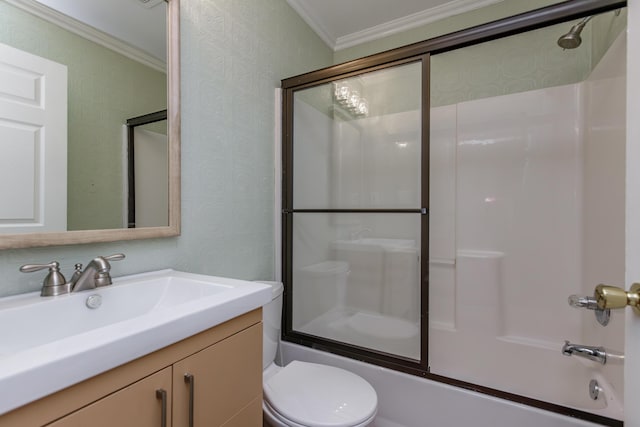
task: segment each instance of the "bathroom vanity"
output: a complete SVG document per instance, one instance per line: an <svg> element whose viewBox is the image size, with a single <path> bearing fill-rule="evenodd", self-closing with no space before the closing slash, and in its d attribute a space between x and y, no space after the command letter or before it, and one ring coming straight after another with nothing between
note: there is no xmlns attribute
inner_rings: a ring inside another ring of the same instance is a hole
<svg viewBox="0 0 640 427"><path fill-rule="evenodd" d="M259 426L262 422L262 307L270 298L270 287L253 282L164 270L114 279L114 285L56 297L41 297L36 293L0 299L0 323L13 326L0 332L0 423L4 427L50 426L55 427L126 427Z"/></svg>
<svg viewBox="0 0 640 427"><path fill-rule="evenodd" d="M219 426L259 426L262 422L262 369L261 365L262 345L261 309L257 309L167 347L10 412L0 417L0 425L7 427L45 426L58 427L164 426L190 426L190 400L193 399L193 421L194 425Z"/></svg>

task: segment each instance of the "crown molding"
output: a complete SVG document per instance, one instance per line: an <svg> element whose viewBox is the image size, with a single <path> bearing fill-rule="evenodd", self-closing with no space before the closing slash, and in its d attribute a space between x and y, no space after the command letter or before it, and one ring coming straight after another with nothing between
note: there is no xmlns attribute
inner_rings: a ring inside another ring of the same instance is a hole
<svg viewBox="0 0 640 427"><path fill-rule="evenodd" d="M8 3L69 31L129 58L156 70L166 73L166 63L142 50L108 34L94 28L44 5L34 0L4 0Z"/></svg>
<svg viewBox="0 0 640 427"><path fill-rule="evenodd" d="M287 2L316 33L332 50L336 51L355 46L359 44L376 40L386 37L428 24L448 17L467 12L504 1L505 0L456 0L400 18L383 23L367 29L336 38L331 35L324 26L315 20L300 0L287 0Z"/></svg>
<svg viewBox="0 0 640 427"><path fill-rule="evenodd" d="M290 7L296 11L297 13L325 43L329 47L333 50L335 50L336 43L336 39L332 37L325 27L318 22L312 18L312 16L300 0L286 0Z"/></svg>
<svg viewBox="0 0 640 427"><path fill-rule="evenodd" d="M428 9L400 18L360 31L344 36L338 37L334 46L334 51L340 50L355 46L359 44L376 40L431 23L446 18L498 3L505 0L454 0L438 6Z"/></svg>

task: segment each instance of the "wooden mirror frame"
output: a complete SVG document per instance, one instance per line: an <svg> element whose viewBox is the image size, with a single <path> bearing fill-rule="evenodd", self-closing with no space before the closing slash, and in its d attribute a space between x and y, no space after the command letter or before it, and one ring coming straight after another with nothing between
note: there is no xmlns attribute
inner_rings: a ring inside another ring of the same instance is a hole
<svg viewBox="0 0 640 427"><path fill-rule="evenodd" d="M180 5L179 0L167 0L167 84L169 171L169 205L168 226L162 227L128 228L93 230L83 230L59 232L9 234L0 234L0 249L8 249L49 246L106 242L178 236L180 232L181 215L180 206L181 201L180 190L180 59L179 51L180 45L180 36L179 15Z"/></svg>

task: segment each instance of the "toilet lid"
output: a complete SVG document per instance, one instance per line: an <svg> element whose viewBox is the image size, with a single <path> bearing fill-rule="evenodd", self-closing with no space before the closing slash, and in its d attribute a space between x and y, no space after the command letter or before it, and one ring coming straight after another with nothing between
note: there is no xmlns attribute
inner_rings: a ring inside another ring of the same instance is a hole
<svg viewBox="0 0 640 427"><path fill-rule="evenodd" d="M293 361L264 383L264 398L280 415L294 422L312 427L330 427L356 425L370 418L377 412L377 394L371 385L360 377L348 371L338 368L323 365L297 361Z"/></svg>

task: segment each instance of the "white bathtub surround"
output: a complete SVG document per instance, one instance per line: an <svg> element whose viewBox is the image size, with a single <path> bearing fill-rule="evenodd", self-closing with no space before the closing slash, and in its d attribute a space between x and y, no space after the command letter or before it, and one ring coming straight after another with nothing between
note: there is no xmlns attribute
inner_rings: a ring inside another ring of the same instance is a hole
<svg viewBox="0 0 640 427"><path fill-rule="evenodd" d="M434 373L622 420L622 365L612 360L605 366L578 358L561 356L560 349L565 339L585 345L605 346L610 352L623 353L623 328L617 313L605 329L596 323L593 311L571 309L566 300L570 294L591 295L597 283L624 283L624 206L625 88L624 67L625 41L623 33L585 82L471 101L433 109L431 206L430 229L434 231L430 244L430 299L429 364ZM589 380L597 378L606 396L593 402L588 395Z"/></svg>
<svg viewBox="0 0 640 427"><path fill-rule="evenodd" d="M375 389L378 395L378 413L372 427L423 427L427 426L446 427L472 426L477 427L593 427L595 424L478 393L391 370L286 342L281 344L285 364L295 360L324 364L349 370L367 380Z"/></svg>

